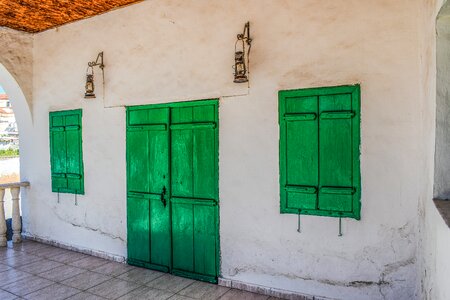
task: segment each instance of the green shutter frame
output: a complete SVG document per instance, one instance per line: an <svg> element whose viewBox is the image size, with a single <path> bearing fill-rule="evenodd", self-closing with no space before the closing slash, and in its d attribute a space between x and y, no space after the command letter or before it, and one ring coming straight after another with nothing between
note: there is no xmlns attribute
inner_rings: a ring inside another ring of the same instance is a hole
<svg viewBox="0 0 450 300"><path fill-rule="evenodd" d="M360 220L360 200L361 196L360 167L360 85L342 86L283 91L279 91L280 158L280 213L287 213L352 218Z"/></svg>
<svg viewBox="0 0 450 300"><path fill-rule="evenodd" d="M82 109L76 110L49 112L50 150L51 173L52 181L52 191L60 193L84 194L84 174L82 148Z"/></svg>

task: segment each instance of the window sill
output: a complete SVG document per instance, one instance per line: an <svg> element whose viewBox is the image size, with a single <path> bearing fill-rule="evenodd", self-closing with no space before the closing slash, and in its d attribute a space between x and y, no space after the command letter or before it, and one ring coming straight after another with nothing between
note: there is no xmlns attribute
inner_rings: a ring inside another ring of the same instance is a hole
<svg viewBox="0 0 450 300"><path fill-rule="evenodd" d="M450 200L446 200L434 199L434 203L437 209L447 225L450 229Z"/></svg>

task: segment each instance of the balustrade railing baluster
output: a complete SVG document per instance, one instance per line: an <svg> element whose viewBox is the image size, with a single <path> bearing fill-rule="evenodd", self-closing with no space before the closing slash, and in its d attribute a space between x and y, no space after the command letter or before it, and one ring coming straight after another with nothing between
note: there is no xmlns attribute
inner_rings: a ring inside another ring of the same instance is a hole
<svg viewBox="0 0 450 300"><path fill-rule="evenodd" d="M13 243L19 243L22 241L21 236L21 223L20 210L19 201L20 187L12 187L11 189L12 203L12 233L13 231L12 239Z"/></svg>
<svg viewBox="0 0 450 300"><path fill-rule="evenodd" d="M0 246L4 246L3 247L7 245L7 239L6 234L7 228L5 219L4 202L5 189L4 188L0 188Z"/></svg>
<svg viewBox="0 0 450 300"><path fill-rule="evenodd" d="M21 234L22 225L20 213L20 207L19 203L20 197L20 191L21 187L26 187L30 185L29 182L19 182L17 183L0 184L0 247L7 246L7 238L6 234L7 232L7 228L5 219L4 198L6 189L10 189L11 194L12 198L12 230L13 234L12 239L13 243L19 243L22 241Z"/></svg>

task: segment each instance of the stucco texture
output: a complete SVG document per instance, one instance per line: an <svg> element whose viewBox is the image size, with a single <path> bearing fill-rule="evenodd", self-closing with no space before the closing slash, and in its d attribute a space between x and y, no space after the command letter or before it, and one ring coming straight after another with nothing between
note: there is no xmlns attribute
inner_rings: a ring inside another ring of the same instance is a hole
<svg viewBox="0 0 450 300"><path fill-rule="evenodd" d="M431 197L432 173L423 172L424 168L432 169L432 154L429 148L420 144L432 119L430 104L425 103L422 88L421 46L418 35L420 5L415 1L366 1L348 0L326 1L268 1L206 1L147 1L106 14L34 35L33 111L33 155L38 158L29 165L31 186L22 205L26 234L119 257L126 257L126 203L125 106L220 97L219 161L221 276L227 279L296 292L339 299L418 299L417 257L419 200ZM296 232L297 216L279 214L278 121L277 94L279 90L361 83L361 146L362 220L343 220L343 236L338 238L338 219L312 216L302 216L302 234ZM83 108L83 145L86 194L75 199L73 195L57 194L51 192L48 134L48 111ZM235 39L246 21L250 21L253 40L249 86L233 84L232 70ZM96 73L97 98L89 101L83 98L86 65L101 51L105 53L105 82L103 86L100 73Z"/></svg>
<svg viewBox="0 0 450 300"><path fill-rule="evenodd" d="M0 62L10 73L18 83L22 90L29 104L31 104L32 98L32 91L33 57L32 53L33 49L33 35L2 27L0 27Z"/></svg>

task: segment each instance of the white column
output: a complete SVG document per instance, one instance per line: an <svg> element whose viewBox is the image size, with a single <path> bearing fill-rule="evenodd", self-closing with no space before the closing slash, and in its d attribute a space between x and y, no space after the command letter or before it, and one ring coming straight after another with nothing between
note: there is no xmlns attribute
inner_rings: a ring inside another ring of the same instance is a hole
<svg viewBox="0 0 450 300"><path fill-rule="evenodd" d="M7 230L5 218L4 203L5 188L0 188L0 246L3 246L1 247L7 246L7 242L6 233Z"/></svg>
<svg viewBox="0 0 450 300"><path fill-rule="evenodd" d="M12 239L13 243L19 243L22 241L21 236L21 227L20 210L19 201L20 187L12 187L11 189L12 203L12 228L13 234Z"/></svg>

